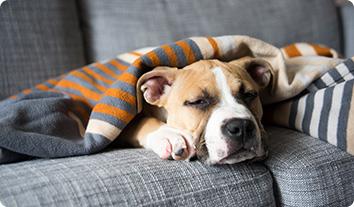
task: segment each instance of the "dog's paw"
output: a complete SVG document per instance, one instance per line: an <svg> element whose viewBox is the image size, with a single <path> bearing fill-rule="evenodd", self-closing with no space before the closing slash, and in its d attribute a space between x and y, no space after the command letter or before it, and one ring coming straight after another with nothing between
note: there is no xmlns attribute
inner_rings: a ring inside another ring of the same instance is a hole
<svg viewBox="0 0 354 207"><path fill-rule="evenodd" d="M157 130L151 133L146 136L145 148L151 149L163 159L185 160L189 160L195 154L195 150L192 141L192 137L189 133L164 125Z"/></svg>

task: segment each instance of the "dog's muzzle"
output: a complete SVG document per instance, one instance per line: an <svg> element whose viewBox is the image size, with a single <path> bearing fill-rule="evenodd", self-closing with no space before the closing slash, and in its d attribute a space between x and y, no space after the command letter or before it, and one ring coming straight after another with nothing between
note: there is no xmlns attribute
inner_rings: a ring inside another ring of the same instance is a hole
<svg viewBox="0 0 354 207"><path fill-rule="evenodd" d="M243 148L247 150L251 150L256 144L256 127L254 123L250 120L246 119L233 118L228 120L224 121L224 123L221 127L222 134L227 138L231 139L234 143L235 142L238 149L236 150Z"/></svg>

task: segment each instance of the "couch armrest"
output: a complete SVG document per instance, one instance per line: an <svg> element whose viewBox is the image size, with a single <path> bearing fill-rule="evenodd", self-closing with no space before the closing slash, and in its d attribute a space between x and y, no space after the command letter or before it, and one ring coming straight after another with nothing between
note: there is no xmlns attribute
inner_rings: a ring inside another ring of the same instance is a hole
<svg viewBox="0 0 354 207"><path fill-rule="evenodd" d="M341 12L343 28L344 44L344 49L345 55L346 57L350 57L354 56L354 38L353 40L354 34L354 6L348 2L348 3L343 6L342 5Z"/></svg>

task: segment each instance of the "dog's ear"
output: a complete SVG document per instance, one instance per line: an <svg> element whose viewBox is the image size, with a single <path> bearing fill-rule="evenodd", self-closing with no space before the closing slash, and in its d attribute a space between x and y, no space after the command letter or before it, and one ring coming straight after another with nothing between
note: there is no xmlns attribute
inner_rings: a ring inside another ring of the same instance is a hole
<svg viewBox="0 0 354 207"><path fill-rule="evenodd" d="M158 67L153 70L145 74L139 78L137 86L137 90L140 90L146 102L150 104L160 106L160 107L163 105L164 99L168 95L170 87L171 87L175 79L177 68L163 67Z"/></svg>
<svg viewBox="0 0 354 207"><path fill-rule="evenodd" d="M259 88L264 88L268 86L271 80L273 71L272 67L270 63L262 59L258 58L257 58L246 57L241 59L229 62L231 64L240 67L244 68L255 82L261 87Z"/></svg>

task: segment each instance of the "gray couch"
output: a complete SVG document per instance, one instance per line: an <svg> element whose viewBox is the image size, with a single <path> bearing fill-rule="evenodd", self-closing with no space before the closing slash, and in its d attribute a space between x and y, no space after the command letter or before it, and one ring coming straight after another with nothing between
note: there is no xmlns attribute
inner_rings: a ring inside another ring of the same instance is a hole
<svg viewBox="0 0 354 207"><path fill-rule="evenodd" d="M348 56L353 56L354 8L347 5L341 9L336 7L332 0L194 0L58 0L7 0L0 9L0 99L47 79L96 60L112 58L118 53L145 46L152 46L173 41L191 36L202 35L246 34L262 39L278 46L293 42L303 41L320 43L328 45ZM37 159L17 163L0 165L0 203L6 206L349 206L354 200L354 157L322 141L291 130L275 127L267 127L270 139L269 147L270 155L266 161L259 163L244 163L220 166L208 166L196 161L162 161L152 152L142 149L118 149L114 146L99 154L57 159Z"/></svg>

